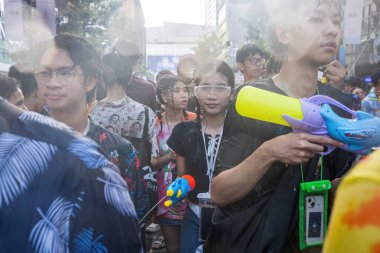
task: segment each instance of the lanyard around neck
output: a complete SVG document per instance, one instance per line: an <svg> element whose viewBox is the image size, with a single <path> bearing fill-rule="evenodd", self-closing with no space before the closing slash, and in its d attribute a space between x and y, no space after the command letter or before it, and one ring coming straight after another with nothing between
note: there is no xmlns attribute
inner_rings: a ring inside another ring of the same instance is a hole
<svg viewBox="0 0 380 253"><path fill-rule="evenodd" d="M209 144L213 146L207 148L206 144L205 129L204 124L202 119L202 136L204 145L205 155L207 166L207 171L206 175L208 176L209 180L209 192L211 192L211 183L214 170L216 161L216 159L219 149L222 137L223 131L223 126L219 135L219 138L216 144L216 149L214 149L215 147L215 141L210 143L209 141ZM209 154L208 150L212 151L211 152L210 157ZM216 140L216 135L215 138Z"/></svg>

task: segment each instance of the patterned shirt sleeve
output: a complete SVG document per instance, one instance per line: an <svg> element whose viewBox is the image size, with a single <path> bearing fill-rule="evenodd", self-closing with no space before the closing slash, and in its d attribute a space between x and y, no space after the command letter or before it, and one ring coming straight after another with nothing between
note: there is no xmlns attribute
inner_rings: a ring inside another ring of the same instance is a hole
<svg viewBox="0 0 380 253"><path fill-rule="evenodd" d="M157 139L157 133L155 124L155 120L156 116L154 112L149 108L149 122L148 137L150 142L152 146L151 155L152 158L155 158L159 156L159 149Z"/></svg>

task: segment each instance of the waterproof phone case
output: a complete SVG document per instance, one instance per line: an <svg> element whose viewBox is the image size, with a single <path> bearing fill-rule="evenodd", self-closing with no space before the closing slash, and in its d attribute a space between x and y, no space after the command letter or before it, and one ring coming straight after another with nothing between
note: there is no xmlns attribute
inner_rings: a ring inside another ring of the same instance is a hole
<svg viewBox="0 0 380 253"><path fill-rule="evenodd" d="M310 247L321 245L323 244L324 239L327 227L328 194L328 190L331 189L331 182L327 180L317 181L302 183L300 184L299 205L299 227L300 249L304 249Z"/></svg>

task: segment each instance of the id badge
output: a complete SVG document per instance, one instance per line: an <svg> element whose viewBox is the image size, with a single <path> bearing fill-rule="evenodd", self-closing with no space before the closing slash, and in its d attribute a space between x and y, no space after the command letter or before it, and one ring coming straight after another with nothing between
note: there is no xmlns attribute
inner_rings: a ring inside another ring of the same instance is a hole
<svg viewBox="0 0 380 253"><path fill-rule="evenodd" d="M210 195L210 193L206 192L208 193L198 193L197 197L199 201L200 212L199 231L199 241L203 243L206 239L208 235L212 225L212 217L215 207L215 206L212 202Z"/></svg>
<svg viewBox="0 0 380 253"><path fill-rule="evenodd" d="M300 184L299 205L299 227L300 249L305 249L310 247L322 245L324 240L327 227L328 194L328 190L331 189L331 182L327 180L323 180L321 181L317 181L302 183Z"/></svg>

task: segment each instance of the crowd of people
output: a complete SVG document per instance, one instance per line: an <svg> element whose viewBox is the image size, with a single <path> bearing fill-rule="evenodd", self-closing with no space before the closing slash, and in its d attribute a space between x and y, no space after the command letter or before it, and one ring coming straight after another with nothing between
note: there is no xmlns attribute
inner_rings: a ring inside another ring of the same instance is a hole
<svg viewBox="0 0 380 253"><path fill-rule="evenodd" d="M27 63L19 62L10 68L8 75L0 75L0 252L145 252L165 246L167 253L222 252L369 252L379 246L375 236L363 240L365 247L356 242L353 247L348 246L356 239L350 230L358 216L354 211L349 218L345 208L352 208L346 195L367 194L359 191L371 187L375 201L379 200L378 181L367 178L357 171L363 167L362 156L340 148L345 144L324 135L293 131L290 127L241 116L235 106L243 89L251 86L292 98L308 98L315 95L325 95L354 110L360 110L380 118L380 68L372 72L372 87L363 86L361 78L348 75L343 65L335 59L340 43L342 15L341 2L337 0L317 1L279 0L268 14L268 41L280 68L273 73L266 68L269 53L252 43L241 46L236 55L236 67L244 76L244 84L236 85L233 70L226 62L214 59L207 62L199 62L194 55L183 57L176 73L161 70L154 83L135 76L136 65L142 54L138 47L130 41L119 40L111 50L102 57L88 40L69 34L58 34L50 41L40 45L33 69L23 67ZM164 205L168 186L185 174L193 176L197 186L184 199L169 207ZM378 151L366 158L369 172L378 177ZM164 236L152 242L146 239L146 233L159 228ZM346 111L333 108L334 112L342 117L350 118ZM326 226L331 209L331 231ZM326 152L326 146L338 147L333 152ZM360 185L351 182L358 177L362 179ZM320 183L325 183L323 189L314 190ZM338 251L339 243L345 244L344 250ZM372 212L372 218L379 220L378 214ZM360 209L364 202L354 202ZM360 164L350 172L355 162ZM312 191L306 185L313 185Z"/></svg>

